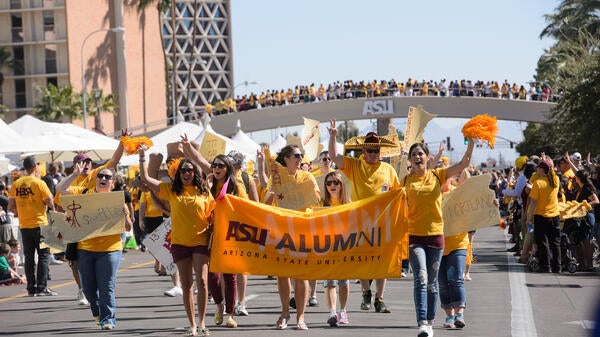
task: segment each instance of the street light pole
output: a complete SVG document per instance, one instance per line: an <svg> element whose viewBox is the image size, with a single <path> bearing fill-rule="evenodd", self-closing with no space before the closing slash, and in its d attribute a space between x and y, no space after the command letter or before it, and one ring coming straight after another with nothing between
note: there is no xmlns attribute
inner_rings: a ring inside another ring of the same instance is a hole
<svg viewBox="0 0 600 337"><path fill-rule="evenodd" d="M84 39L81 46L81 70L82 92L82 96L83 118L83 124L84 128L87 128L87 107L86 96L85 75L84 54L84 50L85 44L90 36L96 33L105 31L118 32L124 32L126 28L120 27L114 27L116 28L101 29L95 30L88 34Z"/></svg>
<svg viewBox="0 0 600 337"><path fill-rule="evenodd" d="M259 83L255 81L247 81L247 80L239 83L234 86L234 90L240 86L243 85L245 86L245 90L244 94L248 95L247 94L247 89L248 85L256 85ZM235 92L232 94L232 98L234 98Z"/></svg>

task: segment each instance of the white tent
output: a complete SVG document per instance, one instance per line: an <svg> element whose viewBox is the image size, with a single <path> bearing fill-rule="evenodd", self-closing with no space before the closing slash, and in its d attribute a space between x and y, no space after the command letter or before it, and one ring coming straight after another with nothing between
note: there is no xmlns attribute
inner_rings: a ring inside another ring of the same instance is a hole
<svg viewBox="0 0 600 337"><path fill-rule="evenodd" d="M42 121L30 115L26 115L9 124L10 128L38 145L40 147L35 151L36 159L42 161L54 161L61 160L70 161L77 152L86 152L92 159L99 160L106 160L111 158L119 143L117 140L93 132L67 123L55 123Z"/></svg>
<svg viewBox="0 0 600 337"><path fill-rule="evenodd" d="M41 144L37 144L30 140L29 138L22 135L15 131L2 120L0 120L0 134L2 135L0 138L0 153L16 153L38 151L42 150Z"/></svg>
<svg viewBox="0 0 600 337"><path fill-rule="evenodd" d="M167 158L167 144L177 142L181 140L180 136L184 134L188 135L188 139L194 139L198 137L204 129L202 126L187 122L181 122L162 131L151 138L154 146L147 150L148 153L158 152L163 154L163 158ZM138 164L139 157L136 155L130 155L132 156L123 157L120 163L126 166L136 164Z"/></svg>
<svg viewBox="0 0 600 337"><path fill-rule="evenodd" d="M17 169L17 167L11 164L9 159L2 156L0 156L0 175L4 175L9 173L15 169Z"/></svg>
<svg viewBox="0 0 600 337"><path fill-rule="evenodd" d="M278 135L269 146L271 155L272 154L275 154L281 150L281 149L287 145L287 140L280 134L278 134Z"/></svg>
<svg viewBox="0 0 600 337"><path fill-rule="evenodd" d="M251 153L255 155L258 150L260 150L260 145L258 144L250 137L241 130L240 124L240 120L238 120L237 128L238 129L235 135L231 138L238 143L243 149L239 152L247 153Z"/></svg>
<svg viewBox="0 0 600 337"><path fill-rule="evenodd" d="M344 154L344 144L337 142L336 143L336 149L338 154ZM324 150L328 150L329 138L326 139L320 143L322 146L322 151Z"/></svg>

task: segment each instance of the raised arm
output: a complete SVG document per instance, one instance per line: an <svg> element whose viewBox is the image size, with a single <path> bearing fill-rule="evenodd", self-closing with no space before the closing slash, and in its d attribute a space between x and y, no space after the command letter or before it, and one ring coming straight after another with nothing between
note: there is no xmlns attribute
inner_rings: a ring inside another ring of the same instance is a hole
<svg viewBox="0 0 600 337"><path fill-rule="evenodd" d="M440 142L440 144L438 152L434 158L432 160L428 161L428 168L434 168L437 164L441 158L444 151L445 150L444 143Z"/></svg>
<svg viewBox="0 0 600 337"><path fill-rule="evenodd" d="M193 161L197 165L199 166L206 175L210 174L212 172L211 165L202 155L199 151L195 149L191 142L188 138L187 133L181 136L181 142L184 155L186 157Z"/></svg>
<svg viewBox="0 0 600 337"><path fill-rule="evenodd" d="M148 168L145 163L145 156L146 146L142 145L139 150L139 158L140 178L142 183L146 184L147 187L152 191L158 192L160 189L160 181L148 175Z"/></svg>
<svg viewBox="0 0 600 337"><path fill-rule="evenodd" d="M82 170L85 163L83 162L79 162L73 166L73 172L68 176L62 179L56 186L56 191L62 194L63 195L69 195L71 194L69 188L74 180L80 175Z"/></svg>
<svg viewBox="0 0 600 337"><path fill-rule="evenodd" d="M120 141L118 146L110 160L110 164L109 168L110 168L114 171L115 171L122 156L124 152L124 147L122 142ZM127 129L122 129L121 132L121 137L130 135L131 134L127 132Z"/></svg>
<svg viewBox="0 0 600 337"><path fill-rule="evenodd" d="M266 174L265 161L265 156L264 152L267 147L268 149L268 146L262 146L260 150L257 150L257 169L259 182L261 186L263 188L267 186L268 182L268 175Z"/></svg>
<svg viewBox="0 0 600 337"><path fill-rule="evenodd" d="M343 155L337 153L336 139L337 133L336 122L335 118L330 120L330 125L327 129L329 134L329 138L328 147L329 154L338 169L344 169L344 164Z"/></svg>
<svg viewBox="0 0 600 337"><path fill-rule="evenodd" d="M446 174L447 177L451 177L460 174L463 170L469 166L473 151L474 147L474 139L469 137L468 141L468 145L467 149L462 158L461 161L449 167Z"/></svg>

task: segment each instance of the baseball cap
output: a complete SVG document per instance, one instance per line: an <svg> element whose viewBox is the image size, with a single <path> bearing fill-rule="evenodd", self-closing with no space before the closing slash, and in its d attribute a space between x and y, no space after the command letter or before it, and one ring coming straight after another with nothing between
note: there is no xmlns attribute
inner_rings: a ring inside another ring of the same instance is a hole
<svg viewBox="0 0 600 337"><path fill-rule="evenodd" d="M83 161L87 160L91 160L91 159L87 154L83 153L78 153L73 159L73 163L75 164L80 162Z"/></svg>
<svg viewBox="0 0 600 337"><path fill-rule="evenodd" d="M582 158L580 153L578 152L576 152L572 154L572 159L577 160L575 161L580 161L581 159Z"/></svg>
<svg viewBox="0 0 600 337"><path fill-rule="evenodd" d="M233 164L236 165L242 165L244 161L245 157L241 152L237 151L233 150L235 151L230 151L227 156L228 157L229 157Z"/></svg>
<svg viewBox="0 0 600 337"><path fill-rule="evenodd" d="M36 160L34 156L29 156L25 158L23 162L23 167L26 171L27 170L31 169L37 166L37 164Z"/></svg>

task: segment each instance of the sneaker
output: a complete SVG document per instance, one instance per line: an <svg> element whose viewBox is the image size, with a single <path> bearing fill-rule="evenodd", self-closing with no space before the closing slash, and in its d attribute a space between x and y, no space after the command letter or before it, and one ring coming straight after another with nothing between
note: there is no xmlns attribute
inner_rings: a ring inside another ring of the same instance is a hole
<svg viewBox="0 0 600 337"><path fill-rule="evenodd" d="M289 301L289 306L294 309L296 309L296 305L295 298L293 297L291 297Z"/></svg>
<svg viewBox="0 0 600 337"><path fill-rule="evenodd" d="M454 317L454 326L457 328L461 329L465 327L466 326L463 314L461 312L460 314L456 314Z"/></svg>
<svg viewBox="0 0 600 337"><path fill-rule="evenodd" d="M427 336L429 337L433 337L434 335L433 326L431 325L427 325L429 335Z"/></svg>
<svg viewBox="0 0 600 337"><path fill-rule="evenodd" d="M332 327L337 327L338 325L338 318L336 314L331 314L327 321L327 323Z"/></svg>
<svg viewBox="0 0 600 337"><path fill-rule="evenodd" d="M114 328L114 326L110 324L106 324L102 325L101 329L104 330L113 330Z"/></svg>
<svg viewBox="0 0 600 337"><path fill-rule="evenodd" d="M171 297L182 296L182 288L177 286L175 286L171 288L165 291L164 290L164 295L167 296Z"/></svg>
<svg viewBox="0 0 600 337"><path fill-rule="evenodd" d="M375 311L381 313L391 313L391 310L386 306L381 297L377 298L376 298L374 302Z"/></svg>
<svg viewBox="0 0 600 337"><path fill-rule="evenodd" d="M429 326L425 324L423 324L419 326L418 333L417 337L430 337L429 331Z"/></svg>
<svg viewBox="0 0 600 337"><path fill-rule="evenodd" d="M78 292L77 297L77 301L79 305L89 305L89 303L84 294L83 293L82 289L79 289Z"/></svg>
<svg viewBox="0 0 600 337"><path fill-rule="evenodd" d="M338 312L338 323L341 324L349 324L349 320L347 312L345 310Z"/></svg>
<svg viewBox="0 0 600 337"><path fill-rule="evenodd" d="M246 308L246 305L244 304L238 303L238 304L236 307L235 312L237 316L248 316L249 314Z"/></svg>
<svg viewBox="0 0 600 337"><path fill-rule="evenodd" d="M223 314L221 310L217 310L215 313L214 318L214 323L217 325L221 325L223 322Z"/></svg>
<svg viewBox="0 0 600 337"><path fill-rule="evenodd" d="M55 255L51 255L50 265L62 265L63 263L62 261L58 260L53 256Z"/></svg>
<svg viewBox="0 0 600 337"><path fill-rule="evenodd" d="M401 278L406 278L407 277L407 273L403 271L401 273Z"/></svg>
<svg viewBox="0 0 600 337"><path fill-rule="evenodd" d="M226 322L226 326L229 328L236 328L238 325L236 321L230 316L228 316Z"/></svg>
<svg viewBox="0 0 600 337"><path fill-rule="evenodd" d="M318 300L316 296L311 296L308 301L308 305L311 307L318 306Z"/></svg>
<svg viewBox="0 0 600 337"><path fill-rule="evenodd" d="M363 299L361 305L361 310L371 310L371 303L372 295L371 290L363 291L362 298L363 296Z"/></svg>
<svg viewBox="0 0 600 337"><path fill-rule="evenodd" d="M443 324L443 328L452 329L456 328L455 327L454 320L455 322L454 316L446 316L445 320Z"/></svg>
<svg viewBox="0 0 600 337"><path fill-rule="evenodd" d="M41 291L36 293L35 296L57 296L58 294L59 293L55 292L49 288L45 288L45 289Z"/></svg>

